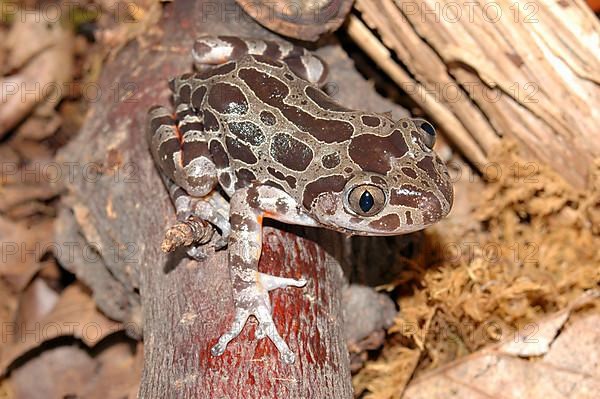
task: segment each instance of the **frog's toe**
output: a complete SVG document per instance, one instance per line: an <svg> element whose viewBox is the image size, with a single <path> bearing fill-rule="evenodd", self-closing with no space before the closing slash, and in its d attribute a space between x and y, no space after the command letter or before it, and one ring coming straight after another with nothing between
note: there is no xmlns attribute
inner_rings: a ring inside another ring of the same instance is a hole
<svg viewBox="0 0 600 399"><path fill-rule="evenodd" d="M211 349L211 354L214 356L219 356L223 354L226 348L230 341L237 337L242 330L248 318L250 313L244 308L238 307L236 311L232 325L228 331L221 335L217 343Z"/></svg>
<svg viewBox="0 0 600 399"><path fill-rule="evenodd" d="M279 352L281 358L284 363L293 363L295 360L295 356L278 332L272 317L270 301L268 291L277 288L292 286L300 287L306 284L306 280L301 280L271 276L263 273L259 273L259 281L250 285L240 289L235 295L236 305L236 311L232 325L229 330L222 335L215 346L211 349L211 353L215 356L221 355L230 341L237 337L242 330L249 316L253 315L259 323L255 331L255 339L261 339L267 337L273 342Z"/></svg>
<svg viewBox="0 0 600 399"><path fill-rule="evenodd" d="M259 273L260 283L269 291L279 288L283 288L291 286L297 287L301 287L306 286L307 280L303 279L296 279L281 277L274 276L262 273Z"/></svg>
<svg viewBox="0 0 600 399"><path fill-rule="evenodd" d="M274 323L270 310L265 306L261 306L256 310L255 316L258 320L260 324L260 329L275 345L279 352L281 360L285 363L290 364L295 361L295 355L289 348L287 344L280 335Z"/></svg>

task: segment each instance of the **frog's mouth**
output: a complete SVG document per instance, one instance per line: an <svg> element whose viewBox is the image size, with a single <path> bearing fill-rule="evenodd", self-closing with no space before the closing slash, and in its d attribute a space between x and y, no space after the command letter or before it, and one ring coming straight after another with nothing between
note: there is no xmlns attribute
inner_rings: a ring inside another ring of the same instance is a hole
<svg viewBox="0 0 600 399"><path fill-rule="evenodd" d="M397 229L391 230L382 230L369 228L368 230L364 228L360 229L354 229L346 227L333 226L327 225L327 228L338 232L350 237L355 236L395 236L413 233L414 232L419 231L429 226L430 225L407 225L401 226Z"/></svg>

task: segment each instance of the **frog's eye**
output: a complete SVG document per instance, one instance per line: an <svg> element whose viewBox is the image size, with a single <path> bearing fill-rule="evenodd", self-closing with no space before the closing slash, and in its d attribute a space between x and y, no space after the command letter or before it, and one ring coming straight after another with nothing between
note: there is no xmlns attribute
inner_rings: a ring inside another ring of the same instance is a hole
<svg viewBox="0 0 600 399"><path fill-rule="evenodd" d="M422 135L424 144L429 148L432 149L435 143L436 137L436 132L434 127L430 123L425 120L421 119L414 119L414 122L417 128L423 133Z"/></svg>
<svg viewBox="0 0 600 399"><path fill-rule="evenodd" d="M372 216L380 212L385 205L386 199L384 191L377 186L365 184L365 185L356 186L348 193L348 204L351 211L360 216Z"/></svg>

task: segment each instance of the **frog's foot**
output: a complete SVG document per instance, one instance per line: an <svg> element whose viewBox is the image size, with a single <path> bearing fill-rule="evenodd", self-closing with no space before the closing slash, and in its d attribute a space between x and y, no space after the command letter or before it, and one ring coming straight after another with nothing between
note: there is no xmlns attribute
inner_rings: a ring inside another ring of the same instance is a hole
<svg viewBox="0 0 600 399"><path fill-rule="evenodd" d="M252 315L259 321L255 336L258 340L268 336L278 349L281 358L284 363L292 364L295 360L295 354L291 351L286 343L279 334L272 318L271 306L268 292L277 288L284 288L290 286L301 287L306 284L306 280L277 277L261 273L260 272L258 281L241 290L236 293L236 309L233 323L230 329L220 337L217 344L211 349L211 353L216 356L223 354L229 342L239 335L243 328L249 316Z"/></svg>

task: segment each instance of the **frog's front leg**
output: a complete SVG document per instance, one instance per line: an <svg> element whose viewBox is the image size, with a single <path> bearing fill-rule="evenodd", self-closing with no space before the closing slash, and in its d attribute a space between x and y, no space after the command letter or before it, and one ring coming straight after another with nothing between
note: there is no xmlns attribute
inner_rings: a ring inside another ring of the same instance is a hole
<svg viewBox="0 0 600 399"><path fill-rule="evenodd" d="M240 334L250 314L258 320L257 338L268 336L277 348L283 361L287 363L294 363L295 356L278 332L273 322L270 301L268 292L277 288L284 288L290 286L301 287L306 284L306 280L277 277L258 272L258 266L262 245L262 221L264 217L275 219L295 224L317 226L316 222L309 216L301 212L293 199L285 192L270 186L252 185L235 192L230 201L230 211L231 231L229 239L229 265L234 294L235 314L232 325L228 331L220 337L218 343L210 350L214 356L221 355L230 341Z"/></svg>
<svg viewBox="0 0 600 399"><path fill-rule="evenodd" d="M226 246L230 231L229 216L229 204L216 189L204 197L197 197L191 196L173 182L165 178L172 201L176 209L178 223L170 227L165 234L165 238L161 247L166 252L170 252L181 246L186 246L188 255L197 260L204 260L207 256L208 243L218 251ZM214 235L214 227L218 228L219 235Z"/></svg>

